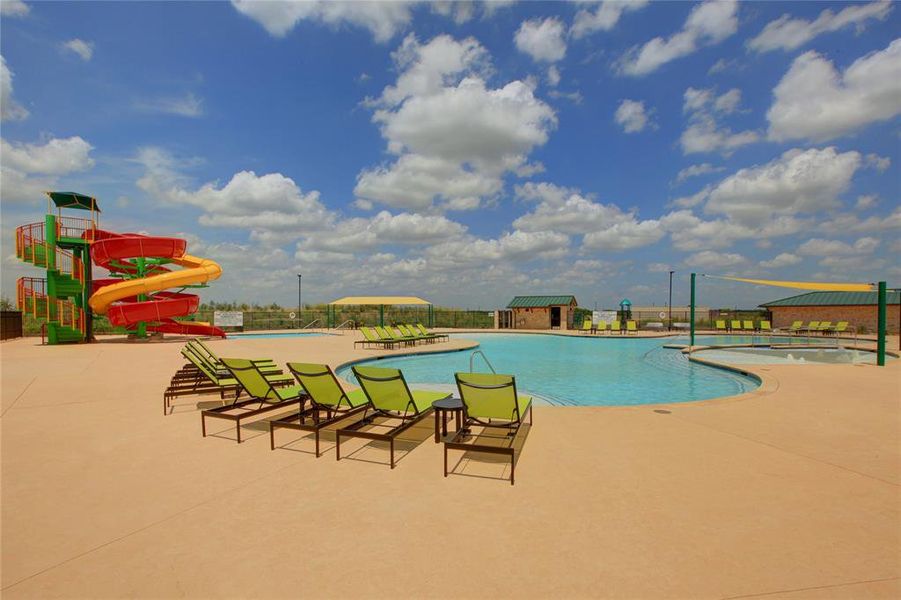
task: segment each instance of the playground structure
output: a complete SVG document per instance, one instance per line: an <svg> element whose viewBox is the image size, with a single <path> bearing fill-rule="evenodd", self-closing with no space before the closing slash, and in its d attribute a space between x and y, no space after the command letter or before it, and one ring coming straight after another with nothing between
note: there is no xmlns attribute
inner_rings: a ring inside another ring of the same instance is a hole
<svg viewBox="0 0 901 600"><path fill-rule="evenodd" d="M100 209L95 198L72 192L48 192L48 209L44 221L20 226L16 229L16 254L19 259L46 270L46 278L22 277L17 281L17 305L22 312L45 320L48 344L55 344L89 341L93 339L93 314L106 315L113 326L124 327L134 338L145 338L152 332L225 337L223 330L205 323L174 320L193 314L199 306L199 297L183 290L203 287L221 275L221 268L213 260L186 255L186 240L176 238L147 236L134 233L113 233L99 228ZM111 277L97 280L92 277L92 263L109 271ZM89 211L90 218L62 215L62 209ZM183 268L174 271L169 268L170 263Z"/></svg>

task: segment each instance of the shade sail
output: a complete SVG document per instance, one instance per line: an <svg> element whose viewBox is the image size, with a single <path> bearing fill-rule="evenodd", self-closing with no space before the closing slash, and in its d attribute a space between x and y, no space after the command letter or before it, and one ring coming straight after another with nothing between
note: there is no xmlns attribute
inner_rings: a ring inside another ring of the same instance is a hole
<svg viewBox="0 0 901 600"><path fill-rule="evenodd" d="M329 303L331 305L427 305L432 303L419 297L409 296L351 296L342 298Z"/></svg>
<svg viewBox="0 0 901 600"><path fill-rule="evenodd" d="M48 196L58 208L66 208L88 210L92 210L97 212L101 212L95 198L85 195L73 192L45 192Z"/></svg>
<svg viewBox="0 0 901 600"><path fill-rule="evenodd" d="M789 281L767 280L754 279L726 276L707 275L703 274L704 277L721 279L761 285L809 290L824 291L866 292L875 291L875 285L868 283L849 283L827 282L809 282Z"/></svg>

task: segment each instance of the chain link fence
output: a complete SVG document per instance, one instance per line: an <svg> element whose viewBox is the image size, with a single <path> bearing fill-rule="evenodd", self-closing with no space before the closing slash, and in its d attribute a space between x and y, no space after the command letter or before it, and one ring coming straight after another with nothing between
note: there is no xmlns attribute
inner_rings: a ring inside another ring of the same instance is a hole
<svg viewBox="0 0 901 600"><path fill-rule="evenodd" d="M348 328L379 325L383 318L385 325L421 323L429 327L429 314L427 308L409 307L386 307L381 316L378 309L349 307L336 308L331 318L331 327L341 326ZM266 330L282 330L308 328L326 328L329 324L329 317L325 308L305 309L299 314L297 310L263 311L243 311L243 331ZM460 310L433 308L431 327L448 328L487 329L494 327L493 311ZM190 320L214 323L214 310L199 310Z"/></svg>

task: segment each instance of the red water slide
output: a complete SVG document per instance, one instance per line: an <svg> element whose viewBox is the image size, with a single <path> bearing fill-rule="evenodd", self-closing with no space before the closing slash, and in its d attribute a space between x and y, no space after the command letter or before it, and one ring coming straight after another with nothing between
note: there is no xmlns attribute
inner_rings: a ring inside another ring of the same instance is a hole
<svg viewBox="0 0 901 600"><path fill-rule="evenodd" d="M212 261L185 254L186 241L178 238L154 237L131 233L120 234L96 229L91 247L91 257L95 264L110 271L130 276L124 279L114 278L94 280L89 304L94 312L107 315L112 325L135 329L140 322L146 322L148 331L190 335L226 336L221 329L207 324L175 321L174 317L181 317L196 313L200 299L196 294L162 291L168 288L179 288L209 281L218 277L222 270ZM186 268L174 271L162 265L146 265L141 276L138 261L144 258L161 258ZM139 295L144 295L148 300L139 300Z"/></svg>

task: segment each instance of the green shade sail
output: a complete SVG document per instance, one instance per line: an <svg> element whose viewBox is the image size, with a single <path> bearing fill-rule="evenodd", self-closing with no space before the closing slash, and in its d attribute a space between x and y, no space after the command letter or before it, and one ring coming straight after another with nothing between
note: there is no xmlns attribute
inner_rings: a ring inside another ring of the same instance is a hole
<svg viewBox="0 0 901 600"><path fill-rule="evenodd" d="M92 197L74 192L45 192L48 196L58 208L66 208L77 209L101 212L96 199Z"/></svg>

